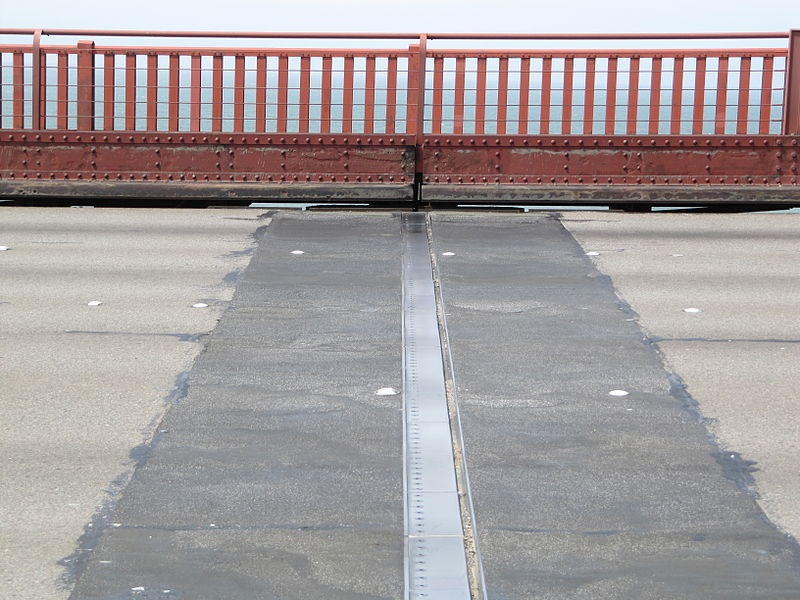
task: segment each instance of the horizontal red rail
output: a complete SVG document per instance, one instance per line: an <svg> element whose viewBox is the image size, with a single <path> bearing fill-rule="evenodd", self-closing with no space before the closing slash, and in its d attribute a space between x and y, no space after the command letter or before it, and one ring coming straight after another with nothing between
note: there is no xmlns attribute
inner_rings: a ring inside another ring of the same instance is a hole
<svg viewBox="0 0 800 600"><path fill-rule="evenodd" d="M252 32L184 31L122 30L78 29L38 29L0 28L0 35L35 35L38 31L41 35L78 36L145 37L164 38L217 38L240 39L373 39L377 40L394 39L419 39L419 33L307 32ZM628 40L678 40L719 39L777 39L790 38L790 33L785 32L708 32L678 33L429 33L424 35L430 40Z"/></svg>

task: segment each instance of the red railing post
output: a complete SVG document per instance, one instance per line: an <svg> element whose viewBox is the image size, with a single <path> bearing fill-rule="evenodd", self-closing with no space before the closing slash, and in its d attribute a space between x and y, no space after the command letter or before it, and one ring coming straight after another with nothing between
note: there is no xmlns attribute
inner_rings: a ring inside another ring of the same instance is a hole
<svg viewBox="0 0 800 600"><path fill-rule="evenodd" d="M419 181L424 170L422 148L424 141L424 126L426 81L427 35L422 33L419 40L419 44L409 46L408 76L407 122L406 127L414 130L405 132L415 136L416 157L416 173Z"/></svg>
<svg viewBox="0 0 800 600"><path fill-rule="evenodd" d="M789 50L786 67L784 106L783 117L783 134L788 135L800 134L800 29L794 29L790 31Z"/></svg>
<svg viewBox="0 0 800 600"><path fill-rule="evenodd" d="M43 129L43 124L42 113L44 93L44 82L42 65L41 42L42 29L37 29L34 34L32 48L32 76L31 80L32 86L32 130L39 130Z"/></svg>
<svg viewBox="0 0 800 600"><path fill-rule="evenodd" d="M95 106L94 98L95 94L94 41L78 41L77 64L77 130L88 131L94 130Z"/></svg>

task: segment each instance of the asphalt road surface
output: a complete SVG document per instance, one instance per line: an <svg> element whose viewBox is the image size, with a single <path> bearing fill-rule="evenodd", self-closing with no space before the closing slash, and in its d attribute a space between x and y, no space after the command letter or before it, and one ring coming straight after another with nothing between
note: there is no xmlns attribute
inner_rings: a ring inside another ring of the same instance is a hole
<svg viewBox="0 0 800 600"><path fill-rule="evenodd" d="M0 299L0 410L3 416L0 522L0 567L4 597L19 599L224 598L401 598L407 586L409 555L402 395L382 391L403 388L402 233L398 214L60 209L2 207L0 222ZM551 214L432 213L427 222L446 351L448 396L460 416L468 481L474 512L473 590L485 589L489 598L797 598L800 594L798 485L800 481L793 369L797 363L800 217L795 215L629 214L594 212Z"/></svg>

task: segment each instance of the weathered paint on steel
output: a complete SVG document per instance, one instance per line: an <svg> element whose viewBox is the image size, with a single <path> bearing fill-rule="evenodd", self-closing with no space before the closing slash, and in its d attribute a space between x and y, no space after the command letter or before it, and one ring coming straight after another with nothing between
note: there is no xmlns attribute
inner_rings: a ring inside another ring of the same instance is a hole
<svg viewBox="0 0 800 600"><path fill-rule="evenodd" d="M794 187L747 185L638 185L621 184L607 185L588 184L534 185L501 185L491 184L466 186L445 184L425 187L424 201L435 206L450 205L527 205L560 206L564 205L611 206L703 206L766 205L772 208L788 208L799 205L798 190Z"/></svg>
<svg viewBox="0 0 800 600"><path fill-rule="evenodd" d="M18 132L0 136L0 179L58 179L221 181L291 182L400 184L414 181L415 153L412 145L406 144L405 138L376 138L319 137L288 140L256 137L184 137L136 135L121 136L68 134L43 136Z"/></svg>
<svg viewBox="0 0 800 600"><path fill-rule="evenodd" d="M438 136L426 139L424 157L425 183L432 187L438 184L511 184L542 184L546 185L609 184L644 185L748 184L794 186L798 184L800 137L794 136L622 137L530 136Z"/></svg>

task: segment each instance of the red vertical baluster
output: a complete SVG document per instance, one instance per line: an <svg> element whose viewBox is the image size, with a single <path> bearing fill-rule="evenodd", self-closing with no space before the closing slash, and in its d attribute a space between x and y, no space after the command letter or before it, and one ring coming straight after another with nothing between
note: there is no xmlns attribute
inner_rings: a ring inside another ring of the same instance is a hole
<svg viewBox="0 0 800 600"><path fill-rule="evenodd" d="M267 60L266 56L260 55L256 59L256 83L255 116L255 122L254 131L258 133L262 133L266 131L267 83Z"/></svg>
<svg viewBox="0 0 800 600"><path fill-rule="evenodd" d="M158 80L158 56L155 54L149 54L147 60L147 131L157 131L158 127L157 122L158 96L159 81Z"/></svg>
<svg viewBox="0 0 800 600"><path fill-rule="evenodd" d="M433 84L432 121L428 131L433 134L442 134L443 99L444 75L444 57L438 56L433 59L434 66L433 69Z"/></svg>
<svg viewBox="0 0 800 600"><path fill-rule="evenodd" d="M608 58L607 74L606 93L605 131L606 135L614 135L616 130L617 87L618 81L618 57L614 56Z"/></svg>
<svg viewBox="0 0 800 600"><path fill-rule="evenodd" d="M22 129L24 125L24 55L21 51L16 51L13 56L13 117L12 121L14 129Z"/></svg>
<svg viewBox="0 0 800 600"><path fill-rule="evenodd" d="M487 58L482 56L477 58L477 78L476 101L475 134L482 135L485 131L485 119L486 97L487 69Z"/></svg>
<svg viewBox="0 0 800 600"><path fill-rule="evenodd" d="M594 117L595 97L596 69L596 57L589 57L586 59L585 90L584 115L583 132L586 135L591 135L593 132Z"/></svg>
<svg viewBox="0 0 800 600"><path fill-rule="evenodd" d="M220 53L213 56L212 67L212 125L211 130L214 132L220 132L222 129L223 103L223 57Z"/></svg>
<svg viewBox="0 0 800 600"><path fill-rule="evenodd" d="M300 65L299 100L299 132L304 133L309 132L310 112L311 65L311 56L302 56Z"/></svg>
<svg viewBox="0 0 800 600"><path fill-rule="evenodd" d="M572 123L573 101L574 81L574 59L572 56L565 58L564 67L562 120L561 129L561 133L566 135L571 133Z"/></svg>
<svg viewBox="0 0 800 600"><path fill-rule="evenodd" d="M244 117L245 95L245 57L242 55L236 55L234 61L234 80L233 115L234 121L233 128L234 132L240 133L244 131Z"/></svg>
<svg viewBox="0 0 800 600"><path fill-rule="evenodd" d="M627 120L627 127L626 131L628 135L636 135L637 131L638 119L639 85L640 73L640 57L632 57L630 61L629 84L628 95Z"/></svg>
<svg viewBox="0 0 800 600"><path fill-rule="evenodd" d="M176 132L180 131L179 120L180 90L180 56L176 53L172 53L169 58L169 83L168 106L168 131Z"/></svg>
<svg viewBox="0 0 800 600"><path fill-rule="evenodd" d="M398 69L398 59L395 55L388 58L387 67L387 89L386 112L386 132L391 134L396 132L397 89Z"/></svg>
<svg viewBox="0 0 800 600"><path fill-rule="evenodd" d="M693 134L701 134L703 131L704 121L704 117L706 74L706 56L701 56L696 59L694 95L694 105L692 131Z"/></svg>
<svg viewBox="0 0 800 600"><path fill-rule="evenodd" d="M746 134L749 117L750 87L751 81L751 58L749 57L742 57L740 62L739 79L738 109L736 134Z"/></svg>
<svg viewBox="0 0 800 600"><path fill-rule="evenodd" d="M545 135L550 133L551 127L550 121L551 117L552 87L552 57L544 57L542 67L542 81L541 100L540 133Z"/></svg>
<svg viewBox="0 0 800 600"><path fill-rule="evenodd" d="M659 134L660 116L661 92L662 72L662 57L654 57L652 60L650 96L650 103L648 132L652 135Z"/></svg>
<svg viewBox="0 0 800 600"><path fill-rule="evenodd" d="M57 66L57 128L65 131L68 127L68 116L69 112L68 103L69 79L69 72L68 55L66 52L60 51L58 55Z"/></svg>
<svg viewBox="0 0 800 600"><path fill-rule="evenodd" d="M136 100L137 56L131 52L126 55L125 66L125 129L133 132L136 128L136 115L137 111Z"/></svg>
<svg viewBox="0 0 800 600"><path fill-rule="evenodd" d="M498 80L497 119L497 133L500 135L506 135L508 128L507 118L508 100L508 77L509 79L508 67L509 57L502 57L499 59Z"/></svg>
<svg viewBox="0 0 800 600"><path fill-rule="evenodd" d="M774 57L770 56L764 58L762 70L761 97L759 133L766 134L770 133L772 103L772 89L774 77Z"/></svg>
<svg viewBox="0 0 800 600"><path fill-rule="evenodd" d="M115 88L115 55L107 52L104 56L104 64L103 69L104 73L103 110L103 129L107 131L113 131L115 128L114 124Z"/></svg>
<svg viewBox="0 0 800 600"><path fill-rule="evenodd" d="M277 131L280 133L286 133L288 129L288 75L289 59L287 55L280 55L278 62L278 84Z"/></svg>
<svg viewBox="0 0 800 600"><path fill-rule="evenodd" d="M346 56L344 63L344 78L343 101L343 133L349 133L353 132L353 112L354 90L354 56Z"/></svg>
<svg viewBox="0 0 800 600"><path fill-rule="evenodd" d="M191 60L191 65L190 122L190 131L195 132L199 132L201 128L202 83L202 57L199 55L192 55Z"/></svg>
<svg viewBox="0 0 800 600"><path fill-rule="evenodd" d="M326 133L331 132L332 102L332 81L333 61L331 56L323 56L323 63L321 101L321 132Z"/></svg>
<svg viewBox="0 0 800 600"><path fill-rule="evenodd" d="M367 56L365 66L365 95L364 118L364 133L374 133L375 109L376 66L376 56Z"/></svg>
<svg viewBox="0 0 800 600"><path fill-rule="evenodd" d="M88 131L94 130L94 108L95 80L94 57L94 41L78 41L77 86L77 118L79 130Z"/></svg>
<svg viewBox="0 0 800 600"><path fill-rule="evenodd" d="M460 56L455 59L455 61L454 106L454 119L453 134L462 134L464 131L464 112L465 96L466 74L466 57Z"/></svg>
<svg viewBox="0 0 800 600"><path fill-rule="evenodd" d="M683 94L684 59L681 55L674 58L671 107L671 112L670 133L678 136L681 132L681 122Z"/></svg>
<svg viewBox="0 0 800 600"><path fill-rule="evenodd" d="M720 135L725 133L728 85L729 59L727 56L719 57L717 80L716 102L715 119L715 133Z"/></svg>
<svg viewBox="0 0 800 600"><path fill-rule="evenodd" d="M519 96L518 133L523 135L528 134L529 110L530 79L531 58L527 56L522 58L520 63L519 92Z"/></svg>

